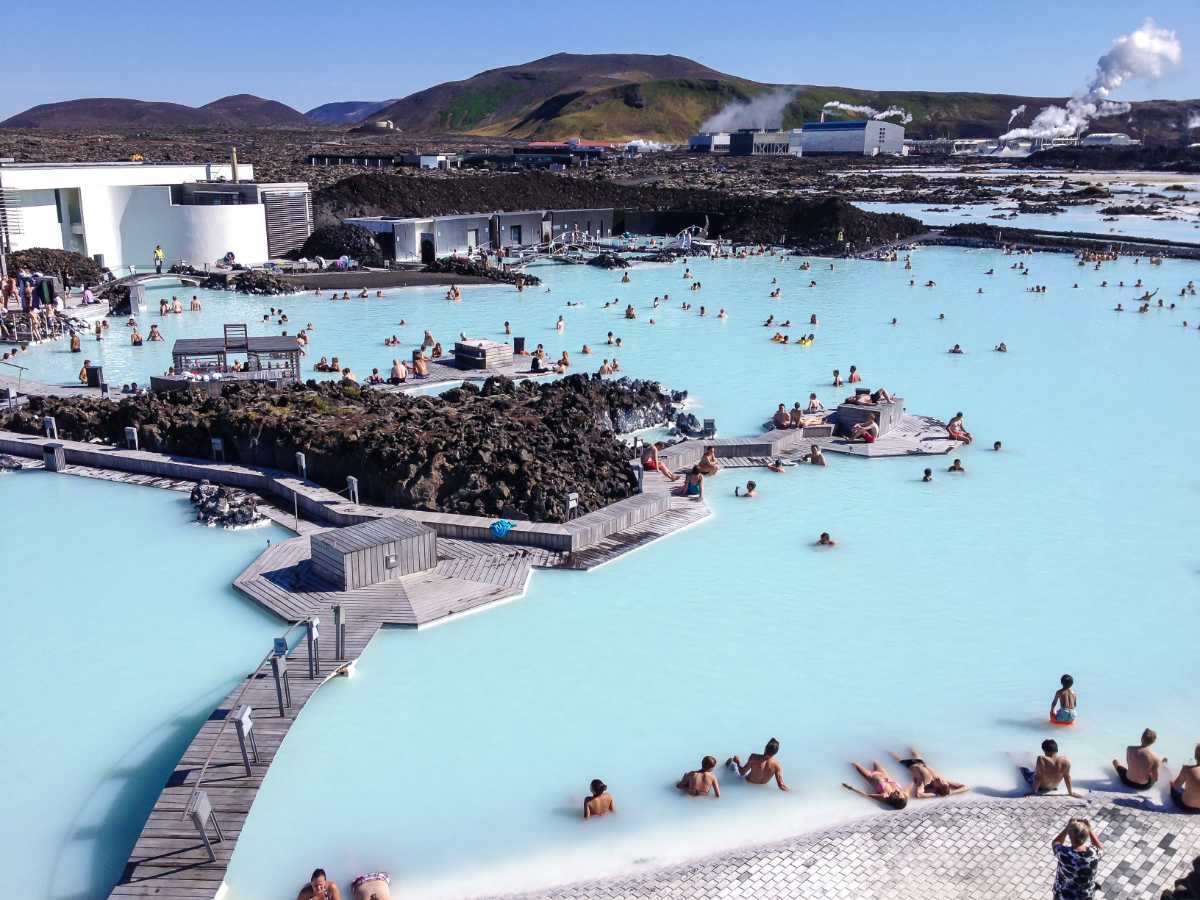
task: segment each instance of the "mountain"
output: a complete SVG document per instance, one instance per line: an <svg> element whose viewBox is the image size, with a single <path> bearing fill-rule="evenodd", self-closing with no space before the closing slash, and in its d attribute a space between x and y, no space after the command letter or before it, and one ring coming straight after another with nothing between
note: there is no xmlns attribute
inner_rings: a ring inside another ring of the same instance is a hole
<svg viewBox="0 0 1200 900"><path fill-rule="evenodd" d="M485 71L466 80L440 84L401 99L369 116L371 120L391 120L397 129L415 132L457 132L514 138L560 138L570 136L614 138L640 137L677 140L694 131L697 124L734 100L746 100L769 87L716 71L684 57L665 55L623 54L567 54L563 53L523 64Z"/></svg>
<svg viewBox="0 0 1200 900"><path fill-rule="evenodd" d="M638 137L678 142L697 131L705 120L730 104L765 98L775 113L775 123L791 128L820 117L823 104L834 101L881 110L898 105L914 118L905 126L909 137L996 137L1007 129L1013 111L1024 104L1026 111L1016 117L1013 126L1027 124L1044 105L1065 103L1065 99L965 92L877 91L832 86L764 84L722 73L682 56L627 54L557 54L533 62L485 71L468 79L440 84L405 97L367 116L369 120L391 119L397 129L418 133L459 133L519 139L559 139L572 136L614 140ZM1094 130L1131 132L1137 136L1169 141L1178 140L1178 125L1200 106L1200 100L1135 102L1129 115L1096 120ZM770 102L770 96L782 91L791 95L790 102ZM762 124L748 119L732 126Z"/></svg>
<svg viewBox="0 0 1200 900"><path fill-rule="evenodd" d="M70 131L131 127L140 128L237 126L252 127L284 126L311 127L311 123L299 112L283 104L246 94L240 94L222 98L200 107L192 107L180 104L119 98L89 98L38 105L0 122L0 127L29 128Z"/></svg>
<svg viewBox="0 0 1200 900"><path fill-rule="evenodd" d="M336 126L357 124L382 109L399 101L395 99L380 101L347 101L326 103L309 110L304 114L306 118L319 124Z"/></svg>
<svg viewBox="0 0 1200 900"><path fill-rule="evenodd" d="M248 127L264 127L281 126L304 127L312 124L303 114L291 107L277 101L268 100L249 94L238 94L221 98L204 105L201 109L213 112L228 122Z"/></svg>

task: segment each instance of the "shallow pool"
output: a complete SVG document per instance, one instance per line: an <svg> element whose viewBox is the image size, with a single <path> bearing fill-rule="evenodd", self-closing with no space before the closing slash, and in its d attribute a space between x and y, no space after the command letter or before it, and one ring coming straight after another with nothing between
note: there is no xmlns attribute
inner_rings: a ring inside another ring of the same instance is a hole
<svg viewBox="0 0 1200 900"><path fill-rule="evenodd" d="M287 535L276 527L233 532L195 526L186 494L34 472L0 476L0 506L4 512L5 616L11 632L4 654L5 677L0 706L0 733L5 736L5 767L0 789L5 801L0 867L21 882L20 895L34 900L107 898L166 778L206 717L247 670L257 664L284 626L233 592L230 580L271 540Z"/></svg>
<svg viewBox="0 0 1200 900"><path fill-rule="evenodd" d="M1084 786L1104 778L1104 765L1149 724L1172 761L1185 759L1200 733L1187 634L1196 627L1197 563L1193 527L1200 482L1190 461L1200 424L1185 408L1200 375L1200 302L1172 296L1200 271L1196 263L1120 261L1096 272L1059 253L1024 256L1033 274L1022 276L996 251L918 251L912 265L821 261L802 273L795 258L691 262L703 290L688 292L681 265L637 267L626 286L615 273L572 267L542 269L550 294L476 287L454 306L427 292L339 304L308 299L285 299L290 317L317 323L318 353L340 352L359 370L391 355L373 341L404 315L412 332L497 336L504 320L552 352L593 344L589 369L614 351L602 345L610 328L626 342L618 354L626 371L687 389L724 436L755 432L776 405L817 394L829 405L846 393L830 387L830 370L857 364L867 383L902 394L910 411L945 418L960 409L979 442L961 452L967 475L946 474L947 457L868 461L831 457L828 469L726 472L708 482L712 519L590 574L538 572L525 599L424 632L385 632L369 647L355 678L322 689L288 738L247 823L228 878L237 899L284 896L317 864L344 880L361 870L389 868L406 896L459 896L635 868L812 827L874 809L841 789L851 759L870 760L914 741L938 766L994 795L1016 789L1010 754L1029 755L1047 735L1046 711L1062 671L1076 676L1082 721L1058 736ZM721 801L683 799L671 784L702 755L747 754L775 735L792 793L727 784ZM577 814L592 777L606 779L618 801L618 816L584 824ZM773 345L761 323L772 313L818 335L812 348ZM1140 278L1180 308L1118 314L1141 290L1097 287ZM731 495L748 476L758 480L763 496L750 502ZM832 552L811 546L822 529L840 541ZM626 301L638 307L637 322L620 317ZM655 312L648 303L666 292L671 303ZM776 277L783 299L768 299Z"/></svg>

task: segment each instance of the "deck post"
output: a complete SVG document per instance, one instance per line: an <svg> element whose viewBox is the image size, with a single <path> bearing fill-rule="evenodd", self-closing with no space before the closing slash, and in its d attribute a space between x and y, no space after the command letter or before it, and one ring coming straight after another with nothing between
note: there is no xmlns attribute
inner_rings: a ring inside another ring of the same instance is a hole
<svg viewBox="0 0 1200 900"><path fill-rule="evenodd" d="M46 437L54 440L58 440L58 435L55 416L45 416L43 419L43 426Z"/></svg>
<svg viewBox="0 0 1200 900"><path fill-rule="evenodd" d="M347 476L347 490L350 501L357 505L359 502L358 479L354 476Z"/></svg>
<svg viewBox="0 0 1200 900"><path fill-rule="evenodd" d="M135 451L139 449L138 442L138 435L137 428L128 425L124 430L127 448Z"/></svg>
<svg viewBox="0 0 1200 900"><path fill-rule="evenodd" d="M319 617L312 617L306 621L309 678L314 679L320 673L319 650Z"/></svg>
<svg viewBox="0 0 1200 900"><path fill-rule="evenodd" d="M213 461L225 462L225 457L223 439L214 437L215 438L211 438L212 452Z"/></svg>
<svg viewBox="0 0 1200 900"><path fill-rule="evenodd" d="M65 470L65 451L63 445L57 442L50 442L43 445L43 460L45 468L50 471L58 472Z"/></svg>
<svg viewBox="0 0 1200 900"><path fill-rule="evenodd" d="M216 833L216 842L221 843L224 838L219 824L212 810L211 803L206 792L198 789L193 795L188 807L188 814L202 839L209 858L209 862L215 862L216 858L207 832L207 828L210 822Z"/></svg>
<svg viewBox="0 0 1200 900"><path fill-rule="evenodd" d="M291 703L290 683L288 679L288 664L285 656L272 656L271 664L276 690L279 713L281 718L286 716L285 708L290 707Z"/></svg>
<svg viewBox="0 0 1200 900"><path fill-rule="evenodd" d="M253 731L252 708L248 705L242 705L236 710L234 722L241 752L247 776L252 776L251 755L256 763L260 762L260 758L257 748L256 739Z"/></svg>
<svg viewBox="0 0 1200 900"><path fill-rule="evenodd" d="M339 661L345 660L346 626L345 615L342 604L333 605L334 624L335 632L335 658Z"/></svg>
<svg viewBox="0 0 1200 900"><path fill-rule="evenodd" d="M302 480L306 480L306 458L304 452L297 451L295 454L296 469L299 476Z"/></svg>

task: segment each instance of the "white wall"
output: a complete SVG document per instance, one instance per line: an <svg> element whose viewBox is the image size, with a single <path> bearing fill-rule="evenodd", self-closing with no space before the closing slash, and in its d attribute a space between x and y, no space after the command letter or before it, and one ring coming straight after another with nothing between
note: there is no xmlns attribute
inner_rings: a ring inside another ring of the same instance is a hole
<svg viewBox="0 0 1200 900"><path fill-rule="evenodd" d="M11 235L12 250L18 250L39 247L54 249L63 249L62 232L58 217L58 213L54 190L50 189L22 191L16 194L18 202L21 233Z"/></svg>

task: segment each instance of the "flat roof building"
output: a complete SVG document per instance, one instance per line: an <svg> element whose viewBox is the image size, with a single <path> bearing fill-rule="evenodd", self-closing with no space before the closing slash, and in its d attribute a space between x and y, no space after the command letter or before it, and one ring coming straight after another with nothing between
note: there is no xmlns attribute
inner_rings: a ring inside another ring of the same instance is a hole
<svg viewBox="0 0 1200 900"><path fill-rule="evenodd" d="M882 154L904 155L904 126L882 120L872 119L868 120L836 120L821 122L806 122L803 127L803 151L805 155L844 154L871 156Z"/></svg>
<svg viewBox="0 0 1200 900"><path fill-rule="evenodd" d="M747 129L730 134L728 150L730 155L775 156L802 156L802 129L782 130L761 130Z"/></svg>
<svg viewBox="0 0 1200 900"><path fill-rule="evenodd" d="M0 163L0 241L9 251L40 247L73 251L92 257L115 272L128 266L151 267L155 245L161 245L169 262L184 261L200 269L232 253L235 260L246 265L259 264L300 246L312 231L311 195L307 183L254 183L252 165L238 165L236 182L231 164L126 163Z"/></svg>

